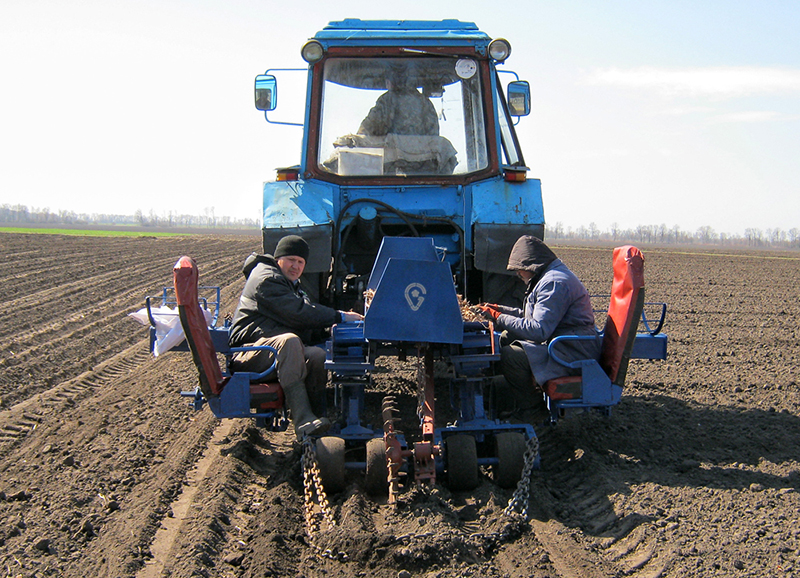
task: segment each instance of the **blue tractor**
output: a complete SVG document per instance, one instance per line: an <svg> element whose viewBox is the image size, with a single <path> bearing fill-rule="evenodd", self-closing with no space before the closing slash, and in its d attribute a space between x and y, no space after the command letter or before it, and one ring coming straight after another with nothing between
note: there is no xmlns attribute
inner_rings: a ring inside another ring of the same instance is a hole
<svg viewBox="0 0 800 578"><path fill-rule="evenodd" d="M332 433L315 443L327 487L340 488L345 469L365 469L368 488L379 492L388 486L391 501L395 498L400 476L410 472L418 483L432 483L444 469L452 488L469 489L477 485L478 465L493 467L502 485L514 485L521 477L525 451L536 439L532 426L503 424L484 412L484 386L499 356L497 337L485 324L464 322L458 300L519 304L524 291L520 281L505 270L513 243L523 234L545 235L540 180L529 178L514 127L518 119L530 113L530 87L513 72L501 70L512 49L507 40L491 38L472 23L457 21L367 21L351 19L329 23L302 47L302 57L308 64L301 158L298 166L278 169L277 181L264 183L262 224L263 252L271 253L282 236L298 233L312 248L301 283L315 300L340 309L364 311L365 322L335 326L327 346L326 367L330 370L342 419ZM364 388L380 355L415 356L420 359L420 439L412 445L395 426L396 400L390 396L383 401L383 430L374 431L362 423ZM453 404L459 410L459 422L440 429L434 425L433 359L445 359L453 366ZM278 105L278 79L287 69L273 69L255 78L255 104L269 122ZM535 455L528 458L528 468L539 463Z"/></svg>
<svg viewBox="0 0 800 578"><path fill-rule="evenodd" d="M302 281L308 293L321 302L338 308L363 310L363 295L383 237L429 237L452 272L457 292L472 302L520 303L521 282L504 269L511 247L521 234L545 235L540 181L529 177L514 127L518 119L530 112L530 85L502 67L512 51L508 40L491 38L472 23L457 21L367 21L348 19L329 23L302 47L302 56L308 64L305 114L300 165L278 170L277 181L264 183L262 224L263 252L271 253L280 237L292 233L301 235L310 243L311 255ZM269 123L278 103L278 77L286 69L273 69L255 78L255 104Z"/></svg>

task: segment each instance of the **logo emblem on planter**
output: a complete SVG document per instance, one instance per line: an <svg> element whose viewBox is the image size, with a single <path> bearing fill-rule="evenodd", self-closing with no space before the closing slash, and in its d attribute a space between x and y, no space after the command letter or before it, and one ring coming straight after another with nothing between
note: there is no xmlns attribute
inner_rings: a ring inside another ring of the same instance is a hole
<svg viewBox="0 0 800 578"><path fill-rule="evenodd" d="M405 298L413 312L414 311L418 311L425 299L426 292L426 288L422 285L418 283L410 283L405 290Z"/></svg>

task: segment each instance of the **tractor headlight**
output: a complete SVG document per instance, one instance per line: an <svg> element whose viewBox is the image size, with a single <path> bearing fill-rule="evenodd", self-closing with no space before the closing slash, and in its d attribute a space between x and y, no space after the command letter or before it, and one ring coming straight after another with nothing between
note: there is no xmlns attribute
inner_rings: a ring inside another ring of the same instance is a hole
<svg viewBox="0 0 800 578"><path fill-rule="evenodd" d="M510 43L504 39L500 38L492 41L489 45L488 49L490 57L495 60L501 62L508 58L511 52Z"/></svg>
<svg viewBox="0 0 800 578"><path fill-rule="evenodd" d="M310 64L313 64L321 60L324 55L324 48L317 40L311 40L303 46L301 53L303 59Z"/></svg>

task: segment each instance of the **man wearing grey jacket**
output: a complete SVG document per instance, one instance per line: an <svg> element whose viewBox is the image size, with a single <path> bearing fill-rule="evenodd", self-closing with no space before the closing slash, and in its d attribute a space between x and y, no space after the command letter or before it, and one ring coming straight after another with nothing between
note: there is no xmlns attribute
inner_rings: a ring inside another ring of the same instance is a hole
<svg viewBox="0 0 800 578"><path fill-rule="evenodd" d="M323 433L331 426L328 418L316 416L322 409L322 403L313 408L309 396L316 400L323 396L327 380L327 372L324 367L325 350L309 343L314 330L324 329L342 321L356 321L364 318L359 313L339 311L310 301L299 282L309 255L309 246L301 236L289 235L279 241L273 255L252 254L244 261L243 274L247 280L235 313L229 337L230 346L268 345L277 349L277 368L278 376L298 439L306 435ZM273 363L274 355L270 350L239 352L233 356L233 371L265 372Z"/></svg>
<svg viewBox="0 0 800 578"><path fill-rule="evenodd" d="M520 407L530 407L541 392L540 388L550 379L572 374L570 370L551 359L548 353L548 344L554 337L565 334L593 336L597 339L566 342L558 347L559 356L568 361L593 358L599 359L601 351L601 339L596 328L590 297L584 285L564 263L538 238L526 235L519 238L511 250L507 269L513 271L527 284L522 309L492 304L478 305L485 316L494 320L496 327L502 331L500 369L512 389L515 400Z"/></svg>

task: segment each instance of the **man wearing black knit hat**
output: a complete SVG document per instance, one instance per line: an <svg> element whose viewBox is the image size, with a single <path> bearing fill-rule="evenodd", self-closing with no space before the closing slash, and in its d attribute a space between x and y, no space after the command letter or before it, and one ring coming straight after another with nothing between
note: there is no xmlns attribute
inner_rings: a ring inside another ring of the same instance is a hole
<svg viewBox="0 0 800 578"><path fill-rule="evenodd" d="M326 417L317 417L323 409L323 403L311 404L323 397L328 375L324 367L325 352L322 348L308 345L312 332L345 321L356 321L364 318L358 313L340 311L311 302L298 283L309 256L309 246L301 236L289 235L279 241L273 255L252 254L244 261L243 274L247 280L235 313L228 341L232 347L251 345L267 345L277 349L277 371L298 440L307 435L323 433L331 426ZM235 354L233 360L233 371L262 372L269 368L274 358L272 352L264 350Z"/></svg>

